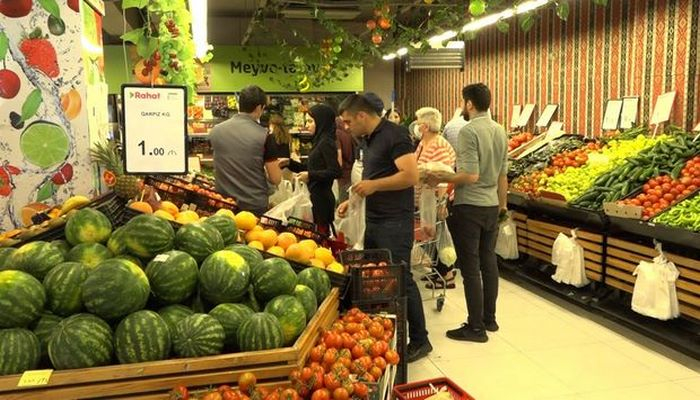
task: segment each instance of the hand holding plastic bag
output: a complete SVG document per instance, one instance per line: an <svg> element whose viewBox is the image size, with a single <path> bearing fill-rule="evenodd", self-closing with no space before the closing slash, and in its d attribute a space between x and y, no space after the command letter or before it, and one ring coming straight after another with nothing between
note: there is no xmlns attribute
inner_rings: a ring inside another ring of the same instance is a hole
<svg viewBox="0 0 700 400"><path fill-rule="evenodd" d="M519 258L517 231L517 226L512 218L512 214L509 211L505 220L500 223L496 246L495 250L496 254L506 260L514 260Z"/></svg>
<svg viewBox="0 0 700 400"><path fill-rule="evenodd" d="M581 245L576 242L576 230L571 230L571 238L562 233L559 234L553 245L552 252L552 264L557 266L556 272L551 278L557 282L567 284L577 287L583 287L589 283L585 269L585 264L584 251Z"/></svg>
<svg viewBox="0 0 700 400"><path fill-rule="evenodd" d="M282 180L278 186L274 194L269 197L269 202L272 207L274 207L278 205L284 201L292 197L294 193L293 189L293 185L291 181L287 180Z"/></svg>

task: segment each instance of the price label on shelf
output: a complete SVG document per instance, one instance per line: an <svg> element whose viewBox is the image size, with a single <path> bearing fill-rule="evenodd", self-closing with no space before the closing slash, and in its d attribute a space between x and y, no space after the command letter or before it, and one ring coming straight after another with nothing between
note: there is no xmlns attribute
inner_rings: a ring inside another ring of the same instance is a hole
<svg viewBox="0 0 700 400"><path fill-rule="evenodd" d="M534 104L526 104L523 109L522 113L521 113L517 123L518 128L519 127L523 127L527 126L534 112L536 105Z"/></svg>
<svg viewBox="0 0 700 400"><path fill-rule="evenodd" d="M675 99L676 93L675 91L660 94L657 98L650 122L651 125L657 125L661 123L665 122L669 120Z"/></svg>
<svg viewBox="0 0 700 400"><path fill-rule="evenodd" d="M618 99L611 99L607 101L604 114L602 126L602 130L615 130L618 128L621 114L623 106L623 101Z"/></svg>
<svg viewBox="0 0 700 400"><path fill-rule="evenodd" d="M637 121L638 112L639 108L639 97L626 97L622 99L622 103L623 102L619 128L623 129L627 129L632 128Z"/></svg>
<svg viewBox="0 0 700 400"><path fill-rule="evenodd" d="M124 116L124 150L125 172L131 174L172 174L181 175L187 173L187 96L185 87L173 86L158 86L122 85L122 101Z"/></svg>
<svg viewBox="0 0 700 400"><path fill-rule="evenodd" d="M47 385L49 381L53 371L52 369L48 369L44 370L33 370L25 371L20 378L17 387L35 386Z"/></svg>

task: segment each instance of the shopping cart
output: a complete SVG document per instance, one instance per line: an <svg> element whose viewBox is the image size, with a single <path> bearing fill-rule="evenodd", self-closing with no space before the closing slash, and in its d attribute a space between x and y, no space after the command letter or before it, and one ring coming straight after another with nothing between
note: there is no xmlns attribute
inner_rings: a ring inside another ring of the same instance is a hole
<svg viewBox="0 0 700 400"><path fill-rule="evenodd" d="M432 282L432 294L430 298L423 301L436 299L437 311L441 312L444 306L446 293L447 284L445 280L436 268L439 260L438 249L438 242L441 235L446 226L446 221L436 221L435 226L435 233L432 235L428 235L421 226L419 213L417 216L414 232L414 244L411 256L411 266L415 279L423 281L425 277L428 282ZM436 283L441 283L442 289L438 289Z"/></svg>

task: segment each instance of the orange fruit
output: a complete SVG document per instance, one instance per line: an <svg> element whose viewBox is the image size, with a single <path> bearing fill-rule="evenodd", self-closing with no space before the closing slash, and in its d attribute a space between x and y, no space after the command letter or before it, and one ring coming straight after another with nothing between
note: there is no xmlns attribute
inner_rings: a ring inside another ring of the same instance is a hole
<svg viewBox="0 0 700 400"><path fill-rule="evenodd" d="M262 231L259 238L260 242L264 245L266 250L267 249L273 247L277 242L277 234L274 230L270 229L269 229Z"/></svg>
<svg viewBox="0 0 700 400"><path fill-rule="evenodd" d="M173 203L169 201L161 201L160 203L159 210L162 210L174 216L176 216L179 212L179 208Z"/></svg>
<svg viewBox="0 0 700 400"><path fill-rule="evenodd" d="M235 215L235 220L238 228L247 231L253 229L257 224L257 219L254 214L247 211L243 211Z"/></svg>
<svg viewBox="0 0 700 400"><path fill-rule="evenodd" d="M315 258L313 258L309 260L309 265L313 266L318 268L325 269L325 265L323 261Z"/></svg>
<svg viewBox="0 0 700 400"><path fill-rule="evenodd" d="M79 114L81 109L82 101L79 92L75 88L71 88L68 92L61 94L60 99L61 107L65 114L68 119L71 120L75 119Z"/></svg>
<svg viewBox="0 0 700 400"><path fill-rule="evenodd" d="M320 247L316 249L314 255L315 253L314 258L319 260L323 262L325 267L335 262L335 259L330 249Z"/></svg>
<svg viewBox="0 0 700 400"><path fill-rule="evenodd" d="M300 244L292 244L287 248L286 253L286 258L295 261L302 263L307 263L312 257L312 253L308 251L308 249Z"/></svg>
<svg viewBox="0 0 700 400"><path fill-rule="evenodd" d="M309 239L305 239L301 241L300 240L299 244L308 248L311 252L316 252L314 251L318 248L318 244L313 240Z"/></svg>
<svg viewBox="0 0 700 400"><path fill-rule="evenodd" d="M282 247L276 246L274 246L267 249L267 252L276 256L281 257L285 257L285 251Z"/></svg>
<svg viewBox="0 0 700 400"><path fill-rule="evenodd" d="M256 241L260 242L261 241L262 231L253 229L255 230L253 230L248 231L245 235L245 239L247 243L253 242Z"/></svg>
<svg viewBox="0 0 700 400"><path fill-rule="evenodd" d="M44 204L40 203L32 203L23 207L21 211L21 216L23 224L25 227L33 225L32 217L38 213L47 211L50 207Z"/></svg>
<svg viewBox="0 0 700 400"><path fill-rule="evenodd" d="M284 232L280 234L279 234L278 238L277 245L282 248L286 251L288 247L292 245L297 243L297 239L295 235L289 232Z"/></svg>
<svg viewBox="0 0 700 400"><path fill-rule="evenodd" d="M264 251L264 247L262 243L259 241L253 241L249 243L248 242L248 246L256 249L262 251Z"/></svg>
<svg viewBox="0 0 700 400"><path fill-rule="evenodd" d="M175 219L175 217L173 215L166 211L162 209L161 209L154 211L154 215L159 217L170 221L174 221Z"/></svg>
<svg viewBox="0 0 700 400"><path fill-rule="evenodd" d="M150 204L146 202L140 201L136 201L138 202L132 202L128 207L147 214L152 214L153 210Z"/></svg>

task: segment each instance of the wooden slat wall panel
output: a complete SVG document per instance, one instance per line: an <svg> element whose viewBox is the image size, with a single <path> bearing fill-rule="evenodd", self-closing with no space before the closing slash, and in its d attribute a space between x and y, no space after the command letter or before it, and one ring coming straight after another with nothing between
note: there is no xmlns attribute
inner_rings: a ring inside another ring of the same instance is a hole
<svg viewBox="0 0 700 400"><path fill-rule="evenodd" d="M538 21L530 32L524 33L514 25L508 34L503 34L493 27L480 32L476 40L466 42L466 65L463 71L452 69L405 71L398 62L395 75L399 109L412 113L422 106L432 106L442 111L447 120L461 104L461 88L469 83L482 82L491 88L493 95L492 114L497 121L507 126L514 104L536 103L541 111L547 103L560 103L558 118L569 132L599 134L606 99L640 95L640 121L648 121L657 95L675 89L677 96L671 119L672 124L691 129L700 117L700 76L698 72L698 48L700 40L700 0L610 0L607 7L595 7L590 0L569 2L570 14L567 23L554 16L554 8L537 10Z"/></svg>

